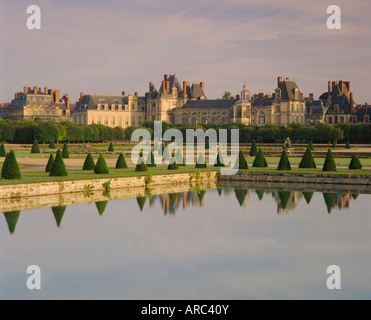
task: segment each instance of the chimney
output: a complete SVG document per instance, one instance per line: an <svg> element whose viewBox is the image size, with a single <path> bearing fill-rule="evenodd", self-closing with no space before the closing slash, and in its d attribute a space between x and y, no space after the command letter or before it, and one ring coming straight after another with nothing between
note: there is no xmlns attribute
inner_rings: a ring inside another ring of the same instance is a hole
<svg viewBox="0 0 371 320"><path fill-rule="evenodd" d="M251 101L254 102L255 102L255 96L251 96Z"/></svg>
<svg viewBox="0 0 371 320"><path fill-rule="evenodd" d="M337 81L333 81L332 84L332 91L334 91L334 90L337 85Z"/></svg>
<svg viewBox="0 0 371 320"><path fill-rule="evenodd" d="M258 98L259 96L259 105L262 105L260 106L264 105L264 93L259 93Z"/></svg>
<svg viewBox="0 0 371 320"><path fill-rule="evenodd" d="M41 87L39 87L38 90L38 92L41 92Z"/></svg>
<svg viewBox="0 0 371 320"><path fill-rule="evenodd" d="M235 98L236 97L232 96L231 95L230 100L235 100Z"/></svg>
<svg viewBox="0 0 371 320"><path fill-rule="evenodd" d="M38 89L35 85L33 89L35 95L36 94L38 93Z"/></svg>
<svg viewBox="0 0 371 320"><path fill-rule="evenodd" d="M350 107L351 113L352 115L354 111L353 108L353 102L354 104L353 97L353 92L350 92Z"/></svg>
<svg viewBox="0 0 371 320"><path fill-rule="evenodd" d="M187 93L187 82L185 81L183 81L183 96L186 97Z"/></svg>
<svg viewBox="0 0 371 320"><path fill-rule="evenodd" d="M310 98L309 101L311 104L314 100L314 94L312 93L310 93L309 98Z"/></svg>
<svg viewBox="0 0 371 320"><path fill-rule="evenodd" d="M277 87L280 88L282 83L283 83L283 80L281 76L279 76L278 79L277 83Z"/></svg>
<svg viewBox="0 0 371 320"><path fill-rule="evenodd" d="M200 82L200 85L203 92L204 90L204 82Z"/></svg>
<svg viewBox="0 0 371 320"><path fill-rule="evenodd" d="M151 82L149 82L149 91L151 92L153 87L153 83Z"/></svg>
<svg viewBox="0 0 371 320"><path fill-rule="evenodd" d="M168 80L168 74L165 74L164 77L164 81L167 82Z"/></svg>
<svg viewBox="0 0 371 320"><path fill-rule="evenodd" d="M60 90L55 90L55 101L56 103L60 102Z"/></svg>
<svg viewBox="0 0 371 320"><path fill-rule="evenodd" d="M344 92L343 94L343 101L345 101L347 97L347 96Z"/></svg>
<svg viewBox="0 0 371 320"><path fill-rule="evenodd" d="M349 93L350 91L350 83L351 82L348 81L344 82L344 83L348 90Z"/></svg>
<svg viewBox="0 0 371 320"><path fill-rule="evenodd" d="M122 91L122 96L126 96L126 92L124 91Z"/></svg>
<svg viewBox="0 0 371 320"><path fill-rule="evenodd" d="M240 100L240 95L236 95L236 100Z"/></svg>
<svg viewBox="0 0 371 320"><path fill-rule="evenodd" d="M340 94L343 94L344 90L343 92L343 87L344 83L343 80L340 80L339 82Z"/></svg>
<svg viewBox="0 0 371 320"><path fill-rule="evenodd" d="M23 91L24 94L27 94L28 92L28 87L26 86L24 86Z"/></svg>
<svg viewBox="0 0 371 320"><path fill-rule="evenodd" d="M28 87L28 92L31 92L31 87Z"/></svg>
<svg viewBox="0 0 371 320"><path fill-rule="evenodd" d="M48 88L46 87L44 87L44 93L47 94L48 94Z"/></svg>
<svg viewBox="0 0 371 320"><path fill-rule="evenodd" d="M166 81L164 80L163 79L162 84L163 97L165 97L166 93Z"/></svg>
<svg viewBox="0 0 371 320"><path fill-rule="evenodd" d="M166 91L169 92L170 92L170 82L168 81L166 81Z"/></svg>
<svg viewBox="0 0 371 320"><path fill-rule="evenodd" d="M67 109L70 109L70 99L68 93L66 93L64 99L64 101L66 105Z"/></svg>
<svg viewBox="0 0 371 320"><path fill-rule="evenodd" d="M135 92L135 96L138 97L138 92Z"/></svg>
<svg viewBox="0 0 371 320"><path fill-rule="evenodd" d="M331 81L328 81L328 95L332 94L331 93Z"/></svg>
<svg viewBox="0 0 371 320"><path fill-rule="evenodd" d="M366 101L365 106L365 116L369 115L367 114L368 110L368 104Z"/></svg>
<svg viewBox="0 0 371 320"><path fill-rule="evenodd" d="M84 94L83 92L80 92L80 97L79 102L82 103Z"/></svg>

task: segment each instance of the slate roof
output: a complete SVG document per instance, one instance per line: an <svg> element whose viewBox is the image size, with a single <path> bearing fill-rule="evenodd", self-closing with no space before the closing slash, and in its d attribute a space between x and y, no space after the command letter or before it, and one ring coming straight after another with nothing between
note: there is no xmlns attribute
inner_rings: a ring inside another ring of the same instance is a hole
<svg viewBox="0 0 371 320"><path fill-rule="evenodd" d="M32 106L35 105L40 106L38 105L49 106L54 106L54 102L51 95L41 94L33 95L35 94L21 94L16 98L11 101L9 108L16 107L22 107L28 105Z"/></svg>
<svg viewBox="0 0 371 320"><path fill-rule="evenodd" d="M366 114L366 107L364 106L357 110L358 111L354 114L357 116L357 122L364 122L364 117ZM369 120L371 120L371 106L368 106L367 109L367 115L369 116Z"/></svg>
<svg viewBox="0 0 371 320"><path fill-rule="evenodd" d="M185 104L180 108L224 108L228 109L232 107L235 104L236 100L228 99L230 100L224 99L216 99L214 100L188 100L186 104Z"/></svg>
<svg viewBox="0 0 371 320"><path fill-rule="evenodd" d="M259 104L259 99L260 98L256 97L254 102L251 102L251 106L259 107L260 106L269 106L273 105L273 100L275 99L271 98L264 98L263 101L263 105Z"/></svg>
<svg viewBox="0 0 371 320"><path fill-rule="evenodd" d="M280 86L281 92L281 100L284 101L299 101L303 102L305 101L303 93L302 94L296 83L294 80L284 80ZM298 89L299 91L299 99L295 99L295 89Z"/></svg>
<svg viewBox="0 0 371 320"><path fill-rule="evenodd" d="M76 103L76 109L80 109L81 105L87 105L87 109L90 110L96 110L98 104L102 104L115 105L121 104L122 105L127 105L128 103L129 98L128 96L116 95L105 95L93 94L83 95L83 99L81 103L79 102ZM145 107L146 105L146 97L140 97L142 96L138 97L138 104Z"/></svg>

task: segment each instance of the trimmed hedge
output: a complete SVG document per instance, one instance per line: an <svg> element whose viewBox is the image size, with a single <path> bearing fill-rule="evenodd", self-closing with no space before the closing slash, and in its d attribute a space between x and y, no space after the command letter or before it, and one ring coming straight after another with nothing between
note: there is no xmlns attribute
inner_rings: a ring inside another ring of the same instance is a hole
<svg viewBox="0 0 371 320"><path fill-rule="evenodd" d="M255 140L253 140L252 145L250 151L250 156L256 156L258 154L257 145Z"/></svg>
<svg viewBox="0 0 371 320"><path fill-rule="evenodd" d="M200 153L196 163L195 168L207 168L207 166L204 156L203 157L202 153Z"/></svg>
<svg viewBox="0 0 371 320"><path fill-rule="evenodd" d="M95 173L98 174L109 174L109 170L105 160L102 154L100 154L94 170Z"/></svg>
<svg viewBox="0 0 371 320"><path fill-rule="evenodd" d="M239 170L248 169L248 165L245 157L242 151L242 150L239 151L238 160L239 166L238 168Z"/></svg>
<svg viewBox="0 0 371 320"><path fill-rule="evenodd" d="M68 145L65 141L62 153L62 158L65 159L69 159L70 157L68 147Z"/></svg>
<svg viewBox="0 0 371 320"><path fill-rule="evenodd" d="M310 168L314 169L316 168L316 164L311 151L309 147L308 147L305 152L301 161L299 165L299 168Z"/></svg>
<svg viewBox="0 0 371 320"><path fill-rule="evenodd" d="M219 151L219 152L216 159L216 164L215 162L214 167L225 167L224 160L222 156L221 151Z"/></svg>
<svg viewBox="0 0 371 320"><path fill-rule="evenodd" d="M63 160L60 150L58 150L56 156L52 169L49 176L57 177L62 176L68 176L68 173Z"/></svg>
<svg viewBox="0 0 371 320"><path fill-rule="evenodd" d="M147 167L155 167L158 165L156 165L154 156L153 152L150 152L146 161Z"/></svg>
<svg viewBox="0 0 371 320"><path fill-rule="evenodd" d="M8 179L8 180L19 179L21 178L21 175L19 167L15 154L13 150L11 150L7 155L2 167L1 174L1 178Z"/></svg>
<svg viewBox="0 0 371 320"><path fill-rule="evenodd" d="M314 151L314 146L312 140L310 141L308 146L311 151Z"/></svg>
<svg viewBox="0 0 371 320"><path fill-rule="evenodd" d="M124 157L123 153L120 153L120 154L116 163L116 167L114 168L119 169L124 169L128 168L125 157Z"/></svg>
<svg viewBox="0 0 371 320"><path fill-rule="evenodd" d="M291 165L289 159L285 150L283 150L282 153L281 157L277 170L288 171L292 170L291 169Z"/></svg>
<svg viewBox="0 0 371 320"><path fill-rule="evenodd" d="M135 169L135 172L143 172L148 171L148 167L145 162L143 156L143 152L140 153L140 159L139 157L138 162Z"/></svg>
<svg viewBox="0 0 371 320"><path fill-rule="evenodd" d="M46 172L50 173L54 164L54 160L55 162L53 154L51 153L46 167L45 172Z"/></svg>
<svg viewBox="0 0 371 320"><path fill-rule="evenodd" d="M83 165L83 169L81 169L85 171L90 170L94 170L96 165L95 164L94 160L91 154L92 153L88 153L88 154Z"/></svg>
<svg viewBox="0 0 371 320"><path fill-rule="evenodd" d="M358 170L362 169L362 165L357 155L355 154L354 154L351 161L349 165L349 169L354 170Z"/></svg>
<svg viewBox="0 0 371 320"><path fill-rule="evenodd" d="M336 166L331 149L329 147L327 154L323 167L323 171L325 172L336 171Z"/></svg>
<svg viewBox="0 0 371 320"><path fill-rule="evenodd" d="M49 144L49 149L56 149L56 146L54 140L51 140Z"/></svg>
<svg viewBox="0 0 371 320"><path fill-rule="evenodd" d="M35 139L31 150L31 153L34 154L40 153L40 149L39 147L38 140Z"/></svg>
<svg viewBox="0 0 371 320"><path fill-rule="evenodd" d="M182 150L180 149L179 148L176 154L176 160L178 165L181 166L186 166L183 156Z"/></svg>
<svg viewBox="0 0 371 320"><path fill-rule="evenodd" d="M6 150L4 144L1 144L0 149L0 157L6 157L7 153L6 155Z"/></svg>
<svg viewBox="0 0 371 320"><path fill-rule="evenodd" d="M255 159L253 163L253 167L268 167L268 165L264 155L262 149L259 149L259 150Z"/></svg>
<svg viewBox="0 0 371 320"><path fill-rule="evenodd" d="M114 152L114 148L112 142L111 142L108 149L109 152Z"/></svg>

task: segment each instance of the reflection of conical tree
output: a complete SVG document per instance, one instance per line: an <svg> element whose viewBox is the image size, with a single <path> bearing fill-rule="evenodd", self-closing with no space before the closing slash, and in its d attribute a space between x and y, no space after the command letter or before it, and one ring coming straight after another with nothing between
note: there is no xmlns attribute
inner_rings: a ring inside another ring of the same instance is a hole
<svg viewBox="0 0 371 320"><path fill-rule="evenodd" d="M200 202L202 202L203 199L206 192L205 190L200 190L197 194L198 197Z"/></svg>
<svg viewBox="0 0 371 320"><path fill-rule="evenodd" d="M238 201L240 205L241 206L242 206L245 200L247 194L247 190L245 189L243 190L235 189L235 194Z"/></svg>
<svg viewBox="0 0 371 320"><path fill-rule="evenodd" d="M257 195L260 201L261 199L262 201L264 194L264 190L255 190L255 192Z"/></svg>
<svg viewBox="0 0 371 320"><path fill-rule="evenodd" d="M144 206L146 202L146 196L142 196L144 197L137 197L137 202L139 206L141 212L142 211L143 211Z"/></svg>
<svg viewBox="0 0 371 320"><path fill-rule="evenodd" d="M323 195L327 208L328 213L330 214L335 204L336 198L336 194L332 193L323 193Z"/></svg>
<svg viewBox="0 0 371 320"><path fill-rule="evenodd" d="M352 198L355 200L358 198L359 194L352 194Z"/></svg>
<svg viewBox="0 0 371 320"><path fill-rule="evenodd" d="M302 192L307 204L310 204L312 198L314 193L312 192Z"/></svg>
<svg viewBox="0 0 371 320"><path fill-rule="evenodd" d="M218 195L221 196L222 194L222 190L224 189L220 188L217 188Z"/></svg>
<svg viewBox="0 0 371 320"><path fill-rule="evenodd" d="M108 201L98 201L100 202L95 202L99 215L101 215L102 216L105 210L108 203Z"/></svg>
<svg viewBox="0 0 371 320"><path fill-rule="evenodd" d="M179 195L179 193L171 193L170 195L169 193L169 198L171 203L173 207L176 205Z"/></svg>
<svg viewBox="0 0 371 320"><path fill-rule="evenodd" d="M56 222L57 226L60 227L62 219L64 215L66 208L66 206L58 206L56 207L52 207L52 209Z"/></svg>
<svg viewBox="0 0 371 320"><path fill-rule="evenodd" d="M290 191L279 191L278 193L280 201L281 201L281 205L283 209L286 209L290 195Z"/></svg>
<svg viewBox="0 0 371 320"><path fill-rule="evenodd" d="M14 211L10 212L5 212L4 215L8 225L9 232L12 234L14 233L20 214L20 211Z"/></svg>

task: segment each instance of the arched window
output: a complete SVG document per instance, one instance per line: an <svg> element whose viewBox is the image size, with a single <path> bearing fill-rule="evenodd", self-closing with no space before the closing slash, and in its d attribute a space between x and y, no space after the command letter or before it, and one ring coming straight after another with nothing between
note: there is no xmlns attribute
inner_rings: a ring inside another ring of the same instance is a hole
<svg viewBox="0 0 371 320"><path fill-rule="evenodd" d="M264 112L260 112L259 115L259 120L258 120L260 125L265 125L265 114Z"/></svg>
<svg viewBox="0 0 371 320"><path fill-rule="evenodd" d="M247 111L245 110L243 110L242 115L243 118L246 118L247 116Z"/></svg>
<svg viewBox="0 0 371 320"><path fill-rule="evenodd" d="M182 123L188 123L188 114L187 113L183 113L182 116Z"/></svg>
<svg viewBox="0 0 371 320"><path fill-rule="evenodd" d="M221 118L221 122L223 123L227 123L229 122L229 118L227 113L225 112L223 112Z"/></svg>
<svg viewBox="0 0 371 320"><path fill-rule="evenodd" d="M192 113L191 122L193 124L197 124L197 113Z"/></svg>
<svg viewBox="0 0 371 320"><path fill-rule="evenodd" d="M154 103L153 102L151 112L156 112L156 104Z"/></svg>
<svg viewBox="0 0 371 320"><path fill-rule="evenodd" d="M205 123L203 124L207 123L207 113L202 113L201 116L201 123Z"/></svg>
<svg viewBox="0 0 371 320"><path fill-rule="evenodd" d="M211 119L211 123L215 123L214 124L218 123L218 117L216 112L214 112L213 114L212 112Z"/></svg>

